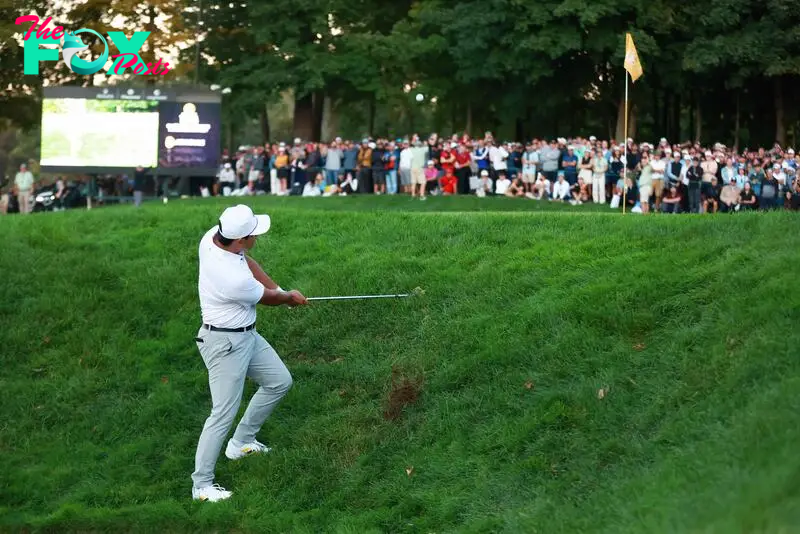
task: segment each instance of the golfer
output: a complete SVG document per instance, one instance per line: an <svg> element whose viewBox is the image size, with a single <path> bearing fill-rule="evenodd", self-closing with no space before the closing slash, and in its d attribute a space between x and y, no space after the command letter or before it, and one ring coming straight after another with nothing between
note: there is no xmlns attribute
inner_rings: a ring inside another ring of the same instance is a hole
<svg viewBox="0 0 800 534"><path fill-rule="evenodd" d="M256 434L292 385L292 377L274 349L255 329L257 304L276 306L285 304L292 307L306 304L306 298L298 291L283 291L246 252L254 246L258 236L270 230L269 215L256 215L246 204L226 208L215 227L204 234L199 247L199 294L203 324L196 336L197 347L208 371L212 410L204 425L196 451L192 495L195 500L216 502L230 497L232 493L214 482L215 464L240 405L246 375L260 384L225 450L227 458L235 460L254 453L268 453L270 448L256 440Z"/></svg>

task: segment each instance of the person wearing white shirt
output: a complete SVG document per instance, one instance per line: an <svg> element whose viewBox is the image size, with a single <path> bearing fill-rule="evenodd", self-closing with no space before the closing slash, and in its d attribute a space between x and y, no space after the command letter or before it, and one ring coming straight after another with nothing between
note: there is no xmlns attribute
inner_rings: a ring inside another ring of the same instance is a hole
<svg viewBox="0 0 800 534"><path fill-rule="evenodd" d="M565 175L563 171L558 171L558 180L554 183L553 188L552 199L558 201L568 201L570 198L570 184L565 179Z"/></svg>
<svg viewBox="0 0 800 534"><path fill-rule="evenodd" d="M231 168L231 164L226 162L218 174L219 182L219 187L224 197L225 196L230 196L234 191L236 184L236 172Z"/></svg>
<svg viewBox="0 0 800 534"><path fill-rule="evenodd" d="M476 191L476 197L483 198L492 194L493 182L489 176L489 172L485 169L480 172L480 177Z"/></svg>
<svg viewBox="0 0 800 534"><path fill-rule="evenodd" d="M664 157L661 149L657 149L650 163L652 170L652 182L655 199L655 208L656 212L660 212L661 203L664 187L664 180L666 171L667 161Z"/></svg>
<svg viewBox="0 0 800 534"><path fill-rule="evenodd" d="M501 171L497 180L495 183L495 194L499 196L505 195L508 189L511 184L511 182L506 176L504 171Z"/></svg>
<svg viewBox="0 0 800 534"><path fill-rule="evenodd" d="M408 140L404 140L402 144L402 149L400 152L399 164L398 164L400 180L403 193L409 193L411 185L412 165L413 153Z"/></svg>
<svg viewBox="0 0 800 534"><path fill-rule="evenodd" d="M17 192L20 213L25 214L30 213L32 208L31 197L34 181L32 173L27 170L27 166L24 163L20 165L20 171L16 174L14 182Z"/></svg>
<svg viewBox="0 0 800 534"><path fill-rule="evenodd" d="M507 159L509 155L508 151L502 146L491 146L489 150L489 159L494 170L499 173L502 169L503 171L507 170Z"/></svg>
<svg viewBox="0 0 800 534"><path fill-rule="evenodd" d="M192 475L192 496L194 500L214 502L230 498L231 492L214 483L217 458L239 409L244 389L245 378L250 376L259 386L225 450L226 457L233 461L252 454L268 453L271 449L255 439L263 424L292 386L292 377L274 349L255 329L257 304L272 306L287 305L294 306L307 304L307 299L298 291L283 291L247 253L254 246L258 236L269 231L271 221L268 215L255 215L248 206L241 204L225 209L217 223L205 233L199 244L199 268L198 287L202 324L195 337L197 348L208 371L212 408L199 438L195 458L195 469Z"/></svg>

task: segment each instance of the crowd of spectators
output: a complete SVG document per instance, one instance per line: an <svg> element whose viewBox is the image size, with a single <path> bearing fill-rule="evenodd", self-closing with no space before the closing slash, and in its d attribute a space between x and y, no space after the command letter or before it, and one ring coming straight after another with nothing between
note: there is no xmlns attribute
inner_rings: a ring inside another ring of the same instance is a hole
<svg viewBox="0 0 800 534"><path fill-rule="evenodd" d="M343 196L357 194L401 194L424 200L430 195L451 195L502 196L550 202L606 204L615 209L625 209L635 213L711 213L749 210L800 209L800 180L796 179L800 158L792 148L774 147L737 150L718 143L705 147L698 143L671 144L663 137L656 145L627 138L626 145L593 137L535 139L527 143L497 142L489 131L478 140L465 135L444 139L435 134L424 140L417 135L394 140L365 138L359 142L337 138L329 143L292 142L240 148L234 155L223 151L220 168L212 184L199 186L200 195L256 195ZM32 212L34 177L24 164L0 197L0 213L5 213L12 204L19 213ZM124 181L123 194L133 193L136 206L141 203L146 171L139 167ZM54 190L56 206L65 189L63 179Z"/></svg>
<svg viewBox="0 0 800 534"><path fill-rule="evenodd" d="M480 139L454 135L447 140L434 134L425 140L416 135L397 140L364 138L361 142L337 138L329 143L306 143L296 138L292 144L278 143L242 148L235 154L224 153L213 191L204 189L203 195L255 195L260 194L322 196L357 194L406 194L424 201L428 195L451 195L504 196L573 204L598 203L639 213L710 213L760 209L800 209L800 183L795 179L800 158L792 148L765 148L736 150L718 143L706 148L699 143L671 144L663 137L657 145L627 139L627 156L624 144L593 138L535 139L527 143L497 142L489 131Z"/></svg>

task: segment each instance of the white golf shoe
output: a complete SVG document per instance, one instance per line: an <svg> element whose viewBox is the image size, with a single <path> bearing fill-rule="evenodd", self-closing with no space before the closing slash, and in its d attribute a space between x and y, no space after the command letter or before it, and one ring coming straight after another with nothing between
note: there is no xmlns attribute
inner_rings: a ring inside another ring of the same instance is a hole
<svg viewBox="0 0 800 534"><path fill-rule="evenodd" d="M255 440L252 442L237 446L233 443L233 439L228 441L225 453L226 457L231 460L236 460L254 454L265 454L271 451L271 448Z"/></svg>
<svg viewBox="0 0 800 534"><path fill-rule="evenodd" d="M192 495L194 500L216 502L230 498L232 494L232 492L226 490L218 484L215 484L201 488L192 488Z"/></svg>

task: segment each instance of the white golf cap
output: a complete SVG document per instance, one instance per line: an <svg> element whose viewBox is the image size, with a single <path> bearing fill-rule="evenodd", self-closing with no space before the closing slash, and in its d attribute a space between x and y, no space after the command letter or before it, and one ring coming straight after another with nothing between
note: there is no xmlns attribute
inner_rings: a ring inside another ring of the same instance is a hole
<svg viewBox="0 0 800 534"><path fill-rule="evenodd" d="M242 204L227 208L221 215L219 221L219 231L222 236L228 239L241 239L253 235L260 235L265 233L269 230L271 222L269 215L255 215L250 207Z"/></svg>

